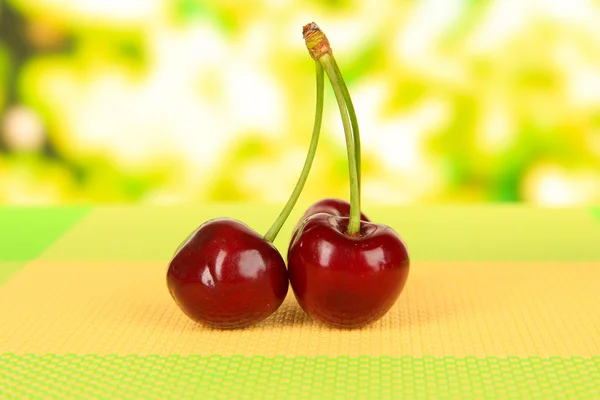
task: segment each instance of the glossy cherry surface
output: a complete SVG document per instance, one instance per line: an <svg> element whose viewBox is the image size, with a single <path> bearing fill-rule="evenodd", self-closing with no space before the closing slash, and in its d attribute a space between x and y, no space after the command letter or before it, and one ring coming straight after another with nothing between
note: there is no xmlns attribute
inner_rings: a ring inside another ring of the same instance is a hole
<svg viewBox="0 0 600 400"><path fill-rule="evenodd" d="M366 325L377 320L387 313L397 300L407 280L410 262L407 247L398 234L392 229L384 225L363 221L359 235L352 237L346 233L348 218L322 213L317 213L308 218L300 225L298 233L288 252L288 266L291 284L295 295L301 307L311 316L329 325L345 328L354 328Z"/></svg>
<svg viewBox="0 0 600 400"><path fill-rule="evenodd" d="M167 274L167 284L172 297L185 314L194 320L213 327L228 329L245 327L258 322L268 317L281 305L288 291L288 276L284 261L277 249L256 232L241 222L225 218L209 220L198 228L177 251L170 263Z"/></svg>

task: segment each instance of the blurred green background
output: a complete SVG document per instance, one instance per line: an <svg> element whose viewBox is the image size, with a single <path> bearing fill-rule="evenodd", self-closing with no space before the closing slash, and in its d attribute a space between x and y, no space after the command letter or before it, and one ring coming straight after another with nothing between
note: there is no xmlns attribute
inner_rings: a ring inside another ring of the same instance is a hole
<svg viewBox="0 0 600 400"><path fill-rule="evenodd" d="M515 202L562 206L600 202L600 4L589 1L471 1L443 0L415 1L318 1L92 0L5 0L0 2L0 204L48 204L94 202L139 202L159 204L212 201L284 202L296 182L310 138L315 104L314 64L305 48L301 32L303 24L315 20L327 33L354 100L363 141L363 200L370 203ZM312 201L325 196L348 197L347 168L342 128L332 91L326 86L326 105L321 144L303 198Z"/></svg>

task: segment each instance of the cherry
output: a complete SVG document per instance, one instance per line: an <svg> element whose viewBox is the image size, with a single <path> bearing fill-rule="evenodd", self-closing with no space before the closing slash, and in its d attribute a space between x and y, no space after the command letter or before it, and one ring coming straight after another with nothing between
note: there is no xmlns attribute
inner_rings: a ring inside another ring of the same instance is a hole
<svg viewBox="0 0 600 400"><path fill-rule="evenodd" d="M350 213L350 203L344 200L336 198L325 198L315 203L307 209L300 221L302 221L312 215L317 213L324 212L332 215L345 217L349 217ZM361 211L361 215L360 219L363 221L369 221L368 217L363 213Z"/></svg>
<svg viewBox="0 0 600 400"><path fill-rule="evenodd" d="M291 286L300 306L311 316L332 326L344 328L360 327L375 321L385 315L394 304L404 287L408 277L410 261L406 245L397 233L390 227L368 221L360 211L360 141L355 112L349 94L326 37L314 22L304 27L303 34L311 56L323 66L333 87L343 123L347 149L350 180L350 204L348 208L338 201L324 200L315 204L308 210L295 231L288 253L288 267Z"/></svg>
<svg viewBox="0 0 600 400"><path fill-rule="evenodd" d="M308 208L297 224L293 231L290 243L294 241L304 220L313 215L319 213L327 213L334 216L349 217L350 213L350 203L344 200L336 198L326 198L318 201ZM361 212L361 221L370 221L365 214Z"/></svg>
<svg viewBox="0 0 600 400"><path fill-rule="evenodd" d="M288 291L288 276L284 261L277 249L260 235L242 222L226 218L221 218L204 222L179 249L170 263L167 275L167 284L171 294L184 313L194 320L217 328L241 328L263 320L272 314L282 304Z"/></svg>
<svg viewBox="0 0 600 400"><path fill-rule="evenodd" d="M348 218L325 213L318 213L309 217L301 224L299 233L288 251L288 261L290 280L296 299L302 308L311 316L332 326L347 328L354 328L363 326L377 320L387 313L397 300L407 280L410 265L407 247L395 231L384 225L362 221L359 233L355 235L347 235Z"/></svg>
<svg viewBox="0 0 600 400"><path fill-rule="evenodd" d="M283 258L272 244L295 204L303 188L311 168L317 146L322 118L324 75L323 69L316 61L317 103L312 136L305 162L298 181L287 203L267 233L263 237L242 222L226 218L221 218L208 221L195 230L177 250L169 265L167 272L167 286L175 302L187 316L196 321L213 327L225 329L246 327L265 319L278 309L287 294L289 284L288 275Z"/></svg>

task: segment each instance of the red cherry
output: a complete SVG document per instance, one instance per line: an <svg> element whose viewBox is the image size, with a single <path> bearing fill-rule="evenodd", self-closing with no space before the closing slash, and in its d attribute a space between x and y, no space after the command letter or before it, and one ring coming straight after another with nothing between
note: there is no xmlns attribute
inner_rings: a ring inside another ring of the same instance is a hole
<svg viewBox="0 0 600 400"><path fill-rule="evenodd" d="M350 203L341 199L335 198L325 198L315 203L310 207L306 211L300 221L300 222L304 221L308 217L321 212L330 214L336 216L349 217L350 213ZM361 212L361 221L370 221L366 215Z"/></svg>
<svg viewBox="0 0 600 400"><path fill-rule="evenodd" d="M186 315L198 322L217 328L229 329L245 327L263 320L275 312L285 299L288 289L288 276L284 261L276 248L256 232L241 222L225 218L221 218L204 222L177 251L170 263L167 274L167 285L174 300Z"/></svg>
<svg viewBox="0 0 600 400"><path fill-rule="evenodd" d="M313 215L319 213L326 213L334 216L349 217L350 213L350 203L344 200L336 198L326 198L318 201L309 207L297 224L292 233L290 243L294 242L299 232L299 230L304 220ZM365 214L361 212L361 220L369 222L370 220Z"/></svg>
<svg viewBox="0 0 600 400"><path fill-rule="evenodd" d="M410 262L407 247L397 233L388 226L362 221L359 235L351 236L346 233L349 219L329 214L319 213L308 218L301 225L297 236L288 251L288 265L291 284L295 295L301 307L311 316L325 323L336 327L353 328L366 325L377 320L387 313L397 300L407 280Z"/></svg>

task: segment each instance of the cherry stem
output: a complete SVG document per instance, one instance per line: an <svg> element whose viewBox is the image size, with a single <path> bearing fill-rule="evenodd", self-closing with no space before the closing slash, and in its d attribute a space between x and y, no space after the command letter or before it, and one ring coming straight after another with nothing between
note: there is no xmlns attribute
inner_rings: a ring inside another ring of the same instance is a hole
<svg viewBox="0 0 600 400"><path fill-rule="evenodd" d="M359 202L360 204L361 182L361 149L359 128L355 111L350 94L344 80L336 61L332 54L330 56L332 65L343 96L345 105L347 108L352 127L355 153L356 165L358 177L359 195Z"/></svg>
<svg viewBox="0 0 600 400"><path fill-rule="evenodd" d="M264 236L264 239L272 243L277 236L281 228L289 216L299 197L303 189L313 163L318 143L322 120L323 111L324 85L324 73L322 65L317 61L315 61L317 90L316 97L316 108L312 136L308 151L302 171L296 185L285 206L269 230Z"/></svg>
<svg viewBox="0 0 600 400"><path fill-rule="evenodd" d="M350 217L347 232L352 235L360 233L361 199L360 139L356 116L349 93L341 73L332 53L327 53L318 58L326 71L333 88L340 112L344 129L348 158L350 182Z"/></svg>
<svg viewBox="0 0 600 400"><path fill-rule="evenodd" d="M333 88L340 112L344 129L348 158L350 182L350 216L347 233L351 235L358 234L360 230L360 171L359 167L360 163L360 142L358 130L354 128L357 124L353 107L347 105L351 103L348 91L334 57L331 53L327 53L318 58L326 71Z"/></svg>
<svg viewBox="0 0 600 400"><path fill-rule="evenodd" d="M360 209L361 181L361 170L360 137L356 116L349 92L344 81L343 77L332 53L331 47L327 38L315 22L311 22L303 27L303 35L308 51L312 58L319 61L324 68L332 85L340 111L346 140L350 180L350 217L347 232L350 236L358 235L360 231L361 213Z"/></svg>

